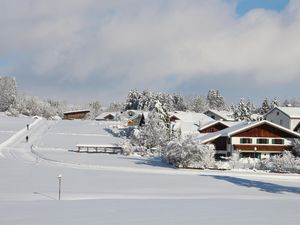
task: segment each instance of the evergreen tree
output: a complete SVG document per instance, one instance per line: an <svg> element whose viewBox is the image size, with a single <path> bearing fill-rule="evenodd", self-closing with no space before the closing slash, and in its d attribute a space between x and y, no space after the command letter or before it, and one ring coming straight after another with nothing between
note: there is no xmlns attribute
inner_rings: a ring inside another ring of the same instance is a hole
<svg viewBox="0 0 300 225"><path fill-rule="evenodd" d="M223 97L218 90L210 89L207 95L207 102L210 109L222 110L225 109L225 102Z"/></svg>
<svg viewBox="0 0 300 225"><path fill-rule="evenodd" d="M275 98L271 101L270 108L272 109L279 106L279 103L277 98Z"/></svg>
<svg viewBox="0 0 300 225"><path fill-rule="evenodd" d="M260 114L262 114L262 115L268 112L271 108L270 104L269 103L268 98L265 98L263 102L262 103L261 109L260 110Z"/></svg>
<svg viewBox="0 0 300 225"><path fill-rule="evenodd" d="M237 105L235 105L231 106L232 112L233 110L233 115L235 119L235 120L242 121L251 121L251 116L254 109L254 108L253 104L252 104L248 98L246 102L242 97L240 101Z"/></svg>

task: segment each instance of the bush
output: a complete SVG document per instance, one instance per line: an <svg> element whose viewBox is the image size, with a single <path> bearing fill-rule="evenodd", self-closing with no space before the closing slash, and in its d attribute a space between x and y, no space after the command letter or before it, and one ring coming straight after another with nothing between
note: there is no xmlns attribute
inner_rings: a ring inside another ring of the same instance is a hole
<svg viewBox="0 0 300 225"><path fill-rule="evenodd" d="M199 168L203 169L207 168L211 168L215 166L215 161L214 157L215 155L215 151L212 145L205 145L201 144L198 140L194 139L193 136L186 136L183 140L175 141L170 141L167 145L162 148L162 155L164 160L171 164L175 165L176 167L189 168Z"/></svg>

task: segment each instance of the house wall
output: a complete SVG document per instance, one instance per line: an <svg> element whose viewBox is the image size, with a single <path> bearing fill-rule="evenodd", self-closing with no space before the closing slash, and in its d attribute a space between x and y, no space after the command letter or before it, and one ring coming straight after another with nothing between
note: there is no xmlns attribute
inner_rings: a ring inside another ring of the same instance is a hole
<svg viewBox="0 0 300 225"><path fill-rule="evenodd" d="M276 108L275 109L271 111L271 112L267 114L265 118L269 121L282 126L286 128L291 129L290 118L285 114L281 111Z"/></svg>

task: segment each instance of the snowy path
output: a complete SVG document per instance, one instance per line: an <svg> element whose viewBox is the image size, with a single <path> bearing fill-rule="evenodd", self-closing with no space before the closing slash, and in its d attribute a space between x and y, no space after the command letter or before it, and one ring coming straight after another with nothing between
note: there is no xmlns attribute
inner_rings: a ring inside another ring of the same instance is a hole
<svg viewBox="0 0 300 225"><path fill-rule="evenodd" d="M41 137L50 127L51 125L55 124L55 121L49 121L40 118L33 122L35 123L30 124L30 128L28 131L26 127L21 130L11 137L4 143L5 145L1 147L2 152L1 152L3 157L9 159L13 158L16 159L23 160L31 162L35 162L36 160L36 156L32 154L31 149L31 148ZM25 137L27 136L29 137L29 141L27 143Z"/></svg>

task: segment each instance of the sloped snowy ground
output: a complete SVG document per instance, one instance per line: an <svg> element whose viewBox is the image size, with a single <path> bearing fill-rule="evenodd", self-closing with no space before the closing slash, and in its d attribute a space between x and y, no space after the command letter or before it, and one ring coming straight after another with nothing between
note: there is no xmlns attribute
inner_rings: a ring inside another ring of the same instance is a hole
<svg viewBox="0 0 300 225"><path fill-rule="evenodd" d="M72 149L76 149L76 144L117 144L122 141L122 139L114 136L106 130L111 126L119 124L115 122L110 122L84 121L78 120L70 121L62 120L57 122L54 126L49 127L47 132L37 143L38 147L43 148L52 148L65 149L69 150Z"/></svg>
<svg viewBox="0 0 300 225"><path fill-rule="evenodd" d="M26 125L31 123L35 120L30 117L11 117L1 114L0 117L0 144L8 139L12 136L17 132L23 128L26 128Z"/></svg>
<svg viewBox="0 0 300 225"><path fill-rule="evenodd" d="M0 224L15 225L50 225L54 224L91 225L95 224L128 225L203 224L218 224L222 225L247 224L299 224L300 216L300 179L299 175L271 174L249 171L219 171L179 170L171 168L157 160L146 158L115 155L75 153L67 151L71 145L85 141L81 138L90 133L92 138L97 138L96 134L107 135L106 131L93 122L77 121L61 121L57 123L53 122L40 121L30 131L30 143L26 143L22 140L17 140L3 152L4 157L0 159ZM56 176L62 173L62 201L57 201L58 193L58 182ZM44 160L31 153L32 143L38 153L51 160ZM50 135L54 135L53 141L49 141ZM107 136L108 141L111 137L115 140L113 136ZM70 135L69 139L64 137Z"/></svg>

